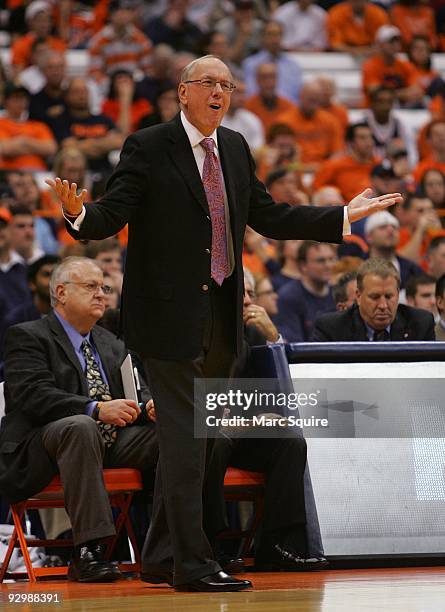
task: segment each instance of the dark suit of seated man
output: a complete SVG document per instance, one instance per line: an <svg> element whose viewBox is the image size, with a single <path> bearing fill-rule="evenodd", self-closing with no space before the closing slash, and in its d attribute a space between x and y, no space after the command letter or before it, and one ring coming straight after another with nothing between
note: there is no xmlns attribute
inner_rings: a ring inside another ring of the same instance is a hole
<svg viewBox="0 0 445 612"><path fill-rule="evenodd" d="M357 302L345 311L325 314L317 319L311 341L320 342L383 341L424 341L435 340L433 315L428 311L407 306L399 303L400 275L392 263L382 259L369 259L360 266L357 273Z"/></svg>
<svg viewBox="0 0 445 612"><path fill-rule="evenodd" d="M227 529L223 485L226 468L231 467L265 473L265 492L263 517L255 541L255 565L257 570L272 571L284 570L293 571L319 569L327 565L326 558L307 558L306 521L304 490L304 475L306 464L306 442L303 437L257 438L230 438L223 434L215 439L204 490L204 524L207 535L214 547L218 545L216 539L217 534ZM251 369L249 363L250 346L283 341L264 308L254 303L255 297L253 276L245 269L244 274L245 290L243 308L246 341L244 354L237 360L233 374L235 378L247 377L254 378L255 374ZM242 559L220 559L232 573L242 565Z"/></svg>
<svg viewBox="0 0 445 612"><path fill-rule="evenodd" d="M108 288L103 283L103 273L93 261L85 258L69 257L55 269L51 279L52 312L42 319L13 326L8 330L5 340L5 396L6 412L0 426L0 493L12 503L28 498L46 486L58 471L64 487L65 505L71 522L75 547L67 578L84 582L110 581L119 578L120 572L115 565L104 560L105 542L115 531L111 509L103 481L102 469L124 467L140 469L147 479L153 477L158 455L154 423L148 418L147 411L153 407L148 388L144 384L142 398L146 404L142 411L135 401L124 399L120 367L127 354L124 344L108 331L95 325L105 312L104 295Z"/></svg>

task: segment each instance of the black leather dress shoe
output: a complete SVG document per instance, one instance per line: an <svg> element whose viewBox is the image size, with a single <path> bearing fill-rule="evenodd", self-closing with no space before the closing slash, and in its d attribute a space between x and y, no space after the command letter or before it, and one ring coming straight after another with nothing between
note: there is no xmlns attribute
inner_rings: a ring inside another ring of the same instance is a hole
<svg viewBox="0 0 445 612"><path fill-rule="evenodd" d="M140 576L141 581L153 584L159 584L166 583L172 586L173 584L173 572L166 570L160 570L162 569L157 569L142 570Z"/></svg>
<svg viewBox="0 0 445 612"><path fill-rule="evenodd" d="M216 592L231 592L244 590L252 587L252 583L247 580L241 580L233 578L224 572L220 571L211 575L196 579L188 583L175 586L176 591Z"/></svg>
<svg viewBox="0 0 445 612"><path fill-rule="evenodd" d="M279 545L275 545L272 553L270 559L259 559L256 561L255 568L258 571L313 571L327 567L328 562L324 557L307 559Z"/></svg>
<svg viewBox="0 0 445 612"><path fill-rule="evenodd" d="M100 543L90 544L86 544L76 549L68 570L68 580L82 582L112 582L122 577L121 573L118 567L115 563L105 561L104 556L106 546Z"/></svg>

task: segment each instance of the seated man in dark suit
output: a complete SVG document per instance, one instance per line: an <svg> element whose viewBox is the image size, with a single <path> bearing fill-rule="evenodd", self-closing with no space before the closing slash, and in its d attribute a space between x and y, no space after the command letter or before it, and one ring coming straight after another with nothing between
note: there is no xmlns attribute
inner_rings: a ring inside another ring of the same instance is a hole
<svg viewBox="0 0 445 612"><path fill-rule="evenodd" d="M45 318L10 327L5 336L5 412L0 429L0 494L12 503L28 498L46 486L58 471L64 487L65 505L71 522L75 549L67 578L83 582L115 581L120 575L117 566L104 560L105 542L115 531L110 505L103 481L102 469L124 467L140 469L146 481L153 478L158 454L154 423L146 415L153 404L148 388L143 386L142 399L146 403L142 410L136 402L125 398L120 367L127 355L124 344L108 331L95 325L105 312L104 297L109 288L104 284L102 271L91 259L70 256L54 270L50 286L53 309Z"/></svg>
<svg viewBox="0 0 445 612"><path fill-rule="evenodd" d="M301 437L259 438L230 438L223 433L215 439L204 490L204 525L209 540L215 547L217 534L227 529L223 491L223 485L226 468L231 467L265 473L264 513L255 541L255 566L258 571L306 571L327 566L326 558L307 558L306 519L303 481L306 464L306 441ZM255 303L254 281L251 272L244 270L245 292L244 296L243 315L245 326L245 351L235 364L234 378L255 377L249 367L250 346L270 344L283 341L264 309ZM233 573L243 560L229 560L221 559Z"/></svg>
<svg viewBox="0 0 445 612"><path fill-rule="evenodd" d="M435 340L434 325L434 319L431 313L399 303L400 275L391 262L380 259L369 259L360 266L357 273L357 302L343 312L329 313L322 316L316 320L312 341L319 342L372 341L420 341Z"/></svg>

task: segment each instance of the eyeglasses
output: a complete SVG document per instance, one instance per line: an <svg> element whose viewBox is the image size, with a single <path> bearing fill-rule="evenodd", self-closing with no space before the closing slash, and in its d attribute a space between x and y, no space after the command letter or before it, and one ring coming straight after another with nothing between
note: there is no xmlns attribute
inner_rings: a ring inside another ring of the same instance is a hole
<svg viewBox="0 0 445 612"><path fill-rule="evenodd" d="M206 78L207 79L188 80L183 83L196 83L207 89L214 89L218 83L221 87L224 92L231 93L237 87L232 82L228 81L222 81Z"/></svg>
<svg viewBox="0 0 445 612"><path fill-rule="evenodd" d="M265 295L271 295L276 293L274 289L268 289L270 290L265 290L257 293L256 296L259 297Z"/></svg>
<svg viewBox="0 0 445 612"><path fill-rule="evenodd" d="M255 299L257 296L256 292L252 290L246 290L245 292L249 297L251 299Z"/></svg>
<svg viewBox="0 0 445 612"><path fill-rule="evenodd" d="M110 295L114 290L112 286L106 285L102 285L98 283L90 282L91 283L86 282L66 281L62 284L74 284L79 285L84 287L88 293L95 294L99 289L106 295Z"/></svg>

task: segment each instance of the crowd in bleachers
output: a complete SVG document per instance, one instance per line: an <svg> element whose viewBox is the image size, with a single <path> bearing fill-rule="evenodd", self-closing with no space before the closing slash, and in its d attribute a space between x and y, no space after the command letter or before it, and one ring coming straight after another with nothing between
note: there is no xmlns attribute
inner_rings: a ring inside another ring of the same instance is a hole
<svg viewBox="0 0 445 612"><path fill-rule="evenodd" d="M376 220L356 222L340 247L267 240L251 231L246 233L244 263L258 281L256 300L265 304L285 341L309 341L318 315L336 310L334 295L365 259L377 257L393 262L401 277L401 301L415 305L416 278L438 280L445 272L445 82L434 62L445 49L445 4L444 0L351 1L204 0L100 0L96 4L89 0L6 0L0 4L0 120L0 339L11 322L47 313L50 304L38 286L34 264L53 265L58 257L74 254L100 258L114 288L113 306L118 303L127 236L125 231L103 245L76 243L67 233L58 203L43 178L59 176L88 190L91 199L101 196L125 139L133 131L171 120L178 112L177 84L182 70L192 58L207 54L218 56L230 66L236 86L224 125L243 133L257 162L257 173L275 199L297 206L343 205L369 185L376 194L403 192L405 202ZM334 52L350 56L361 78L360 104L349 109L336 94L342 83L323 73L323 58ZM321 64L313 74L304 69L298 57L315 52ZM87 64L73 74L72 65L80 49L87 53ZM427 120L415 133L404 117L427 116ZM421 302L441 323L434 299Z"/></svg>

